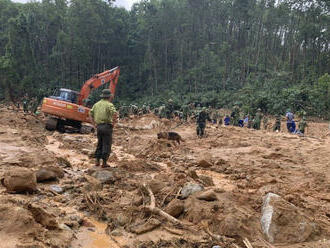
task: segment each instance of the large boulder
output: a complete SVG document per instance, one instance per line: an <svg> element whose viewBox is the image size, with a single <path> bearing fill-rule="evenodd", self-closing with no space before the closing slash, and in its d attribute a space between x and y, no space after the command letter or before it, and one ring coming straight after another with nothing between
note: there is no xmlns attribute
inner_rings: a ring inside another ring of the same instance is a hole
<svg viewBox="0 0 330 248"><path fill-rule="evenodd" d="M49 166L47 167L43 167L41 168L36 172L37 182L42 182L46 181L57 180L58 178L62 178L64 177L64 173L62 169L58 167L53 166Z"/></svg>
<svg viewBox="0 0 330 248"><path fill-rule="evenodd" d="M298 243L308 241L313 235L317 235L321 229L298 208L292 204L286 201L278 195L272 193L268 193L264 198L262 210L261 224L262 230L268 241L272 243Z"/></svg>
<svg viewBox="0 0 330 248"><path fill-rule="evenodd" d="M24 168L17 168L6 172L1 180L1 184L6 188L8 192L18 193L22 193L27 192L31 193L37 190L37 183L36 174L32 171L28 169Z"/></svg>

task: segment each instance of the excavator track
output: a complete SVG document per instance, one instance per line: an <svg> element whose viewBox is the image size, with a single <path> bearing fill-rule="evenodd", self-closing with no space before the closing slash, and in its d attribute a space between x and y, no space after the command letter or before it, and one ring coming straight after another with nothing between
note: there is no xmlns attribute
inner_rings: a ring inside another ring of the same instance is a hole
<svg viewBox="0 0 330 248"><path fill-rule="evenodd" d="M57 128L58 123L58 119L56 118L48 118L45 125L45 128L50 131L55 131Z"/></svg>

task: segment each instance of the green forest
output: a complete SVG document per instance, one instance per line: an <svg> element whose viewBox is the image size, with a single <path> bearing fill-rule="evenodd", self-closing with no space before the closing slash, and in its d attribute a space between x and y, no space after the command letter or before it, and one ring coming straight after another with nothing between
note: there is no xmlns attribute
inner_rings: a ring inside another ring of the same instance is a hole
<svg viewBox="0 0 330 248"><path fill-rule="evenodd" d="M269 114L282 113L289 107L294 111L306 111L308 115L330 119L330 1L324 0L143 0L133 5L131 10L115 7L113 1L91 0L52 0L34 1L26 4L16 3L9 0L0 0L0 101L19 101L26 94L30 97L40 97L52 94L54 88L61 87L79 90L83 83L93 75L116 66L122 67L117 89L116 104L120 105L133 103L140 105L146 103L156 107L171 98L177 106L188 103L197 102L207 106L230 108L235 104L239 104L244 111L249 112L261 108L263 112Z"/></svg>

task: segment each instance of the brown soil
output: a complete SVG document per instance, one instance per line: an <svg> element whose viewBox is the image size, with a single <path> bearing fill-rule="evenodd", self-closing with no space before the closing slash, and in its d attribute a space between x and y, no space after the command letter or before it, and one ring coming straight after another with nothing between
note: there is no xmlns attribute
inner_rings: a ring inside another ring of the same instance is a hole
<svg viewBox="0 0 330 248"><path fill-rule="evenodd" d="M44 130L42 119L7 108L0 108L0 179L8 171L23 167L36 172L38 169L53 166L61 168L65 176L38 184L37 192L30 194L10 194L4 187L0 187L0 231L1 247L74 247L98 248L104 247L210 247L217 245L224 247L246 247L243 240L248 239L254 247L330 247L330 137L327 122L310 122L307 136L301 137L283 132L277 134L267 130L256 131L244 128L207 126L205 138L200 139L196 137L194 124L181 124L177 121L161 120L151 115L122 120L115 129L113 151L110 160L111 179L103 184L92 176L97 171L90 156L95 148L96 142L95 134L86 135L50 133ZM269 192L277 194L285 201L276 213L276 218L284 231L300 220L291 216L299 214L313 223L317 227L297 243L291 241L295 238L286 239L288 233L277 233L277 237L281 242L270 245L265 240L260 223L263 198ZM192 195L185 199L180 198L180 191L188 181L204 186L204 191ZM175 224L169 219L150 210L151 199L146 187L154 194L156 207L175 216L182 224ZM185 141L179 145L175 141L156 139L159 131L173 131L179 133ZM63 192L58 192L54 186L60 187ZM281 130L286 130L284 121Z"/></svg>

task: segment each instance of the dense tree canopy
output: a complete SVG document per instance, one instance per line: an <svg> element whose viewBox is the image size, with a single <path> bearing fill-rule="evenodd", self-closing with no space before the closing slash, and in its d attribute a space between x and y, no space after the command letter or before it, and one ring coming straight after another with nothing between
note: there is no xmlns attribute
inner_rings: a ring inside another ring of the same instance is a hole
<svg viewBox="0 0 330 248"><path fill-rule="evenodd" d="M122 66L117 99L119 104L133 102L157 105L172 97L177 103L198 102L219 107L229 107L237 101L247 112L260 107L265 112L272 113L281 112L289 107L296 111L303 109L309 114L330 117L330 3L326 0L148 0L143 0L132 7L131 11L114 7L112 1L92 0L46 0L24 4L14 3L9 0L0 0L0 98L16 101L27 93L30 97L50 94L55 87L80 88L84 81L94 74L118 65Z"/></svg>

